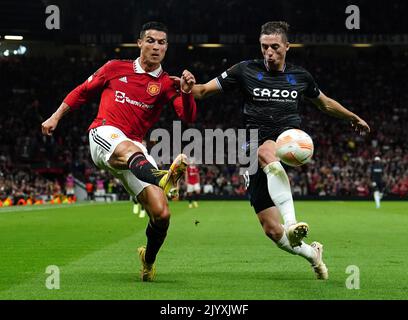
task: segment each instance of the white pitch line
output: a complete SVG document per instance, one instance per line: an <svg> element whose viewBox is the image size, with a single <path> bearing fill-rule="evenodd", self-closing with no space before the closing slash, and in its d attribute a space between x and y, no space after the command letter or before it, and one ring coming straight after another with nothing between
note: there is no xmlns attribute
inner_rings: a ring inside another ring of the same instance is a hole
<svg viewBox="0 0 408 320"><path fill-rule="evenodd" d="M101 203L86 203L70 204L48 205L43 205L21 206L15 206L3 208L0 208L0 214L3 213L24 212L36 211L43 210L60 209L78 207L94 205L105 205L109 203L103 202Z"/></svg>

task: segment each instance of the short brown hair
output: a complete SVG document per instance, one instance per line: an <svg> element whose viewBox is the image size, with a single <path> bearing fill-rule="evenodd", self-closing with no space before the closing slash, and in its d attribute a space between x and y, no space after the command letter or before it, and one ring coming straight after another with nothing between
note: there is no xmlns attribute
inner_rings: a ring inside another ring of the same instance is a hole
<svg viewBox="0 0 408 320"><path fill-rule="evenodd" d="M270 21L262 25L260 35L280 34L286 41L288 41L289 25L287 22L283 21Z"/></svg>
<svg viewBox="0 0 408 320"><path fill-rule="evenodd" d="M152 21L145 23L142 27L140 33L140 39L143 39L147 30L155 30L165 32L167 37L168 31L168 29L166 25L160 22Z"/></svg>

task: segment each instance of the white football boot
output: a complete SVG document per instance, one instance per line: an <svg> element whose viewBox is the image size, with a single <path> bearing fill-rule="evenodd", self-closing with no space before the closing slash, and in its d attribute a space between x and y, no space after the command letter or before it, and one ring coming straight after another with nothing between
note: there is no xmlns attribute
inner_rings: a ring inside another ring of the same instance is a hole
<svg viewBox="0 0 408 320"><path fill-rule="evenodd" d="M313 242L310 246L316 250L316 259L314 264L312 264L312 267L316 275L316 278L320 280L326 280L329 278L328 269L323 261L322 257L323 255L323 246L321 243L317 242Z"/></svg>
<svg viewBox="0 0 408 320"><path fill-rule="evenodd" d="M286 231L289 242L292 247L296 247L301 245L304 238L307 237L308 232L309 228L308 224L304 222L298 222L288 227Z"/></svg>

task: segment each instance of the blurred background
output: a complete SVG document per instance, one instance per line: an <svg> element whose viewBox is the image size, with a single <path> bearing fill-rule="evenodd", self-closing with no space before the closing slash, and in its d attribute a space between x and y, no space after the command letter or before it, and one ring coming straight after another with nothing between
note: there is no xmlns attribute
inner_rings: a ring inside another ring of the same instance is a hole
<svg viewBox="0 0 408 320"><path fill-rule="evenodd" d="M295 197L368 199L372 194L371 165L375 156L379 156L384 167L385 199L408 199L407 109L408 89L407 80L408 62L408 3L403 1L307 1L212 1L200 2L191 0L145 1L106 1L86 0L24 1L0 0L0 202L10 204L67 199L67 189L74 187L77 199L85 199L87 187L102 188L116 199L130 199L119 182L94 166L89 154L87 129L97 112L97 100L66 116L52 137L41 136L41 123L51 115L69 92L110 59L135 59L140 55L135 43L142 23L152 20L164 22L169 28L169 47L163 66L170 75L180 75L183 69L191 70L200 84L212 79L237 62L261 57L258 40L261 24L273 20L285 20L292 26L289 41L293 44L286 61L304 66L314 77L322 91L365 119L372 128L371 135L357 136L348 124L323 114L307 101L301 103L302 128L312 136L316 147L313 161L305 166L288 170ZM242 96L232 93L198 102L198 118L196 123L182 128L212 129L243 128L241 113ZM199 165L202 191L208 198L246 198L244 182L236 165ZM345 13L348 5L357 5L360 11L359 29L347 29L345 22L349 14ZM172 121L178 119L172 108L166 108L155 128L172 128ZM52 5L59 9L59 29L47 29L46 20L54 11L45 12ZM150 148L153 143L147 135L147 143ZM181 199L185 189L182 184Z"/></svg>

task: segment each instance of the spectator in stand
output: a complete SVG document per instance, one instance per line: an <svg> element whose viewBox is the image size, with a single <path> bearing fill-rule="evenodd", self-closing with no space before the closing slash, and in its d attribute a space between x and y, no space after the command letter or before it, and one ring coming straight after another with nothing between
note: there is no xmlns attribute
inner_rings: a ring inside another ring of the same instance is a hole
<svg viewBox="0 0 408 320"><path fill-rule="evenodd" d="M103 197L105 200L106 192L105 187L104 183L105 183L104 179L102 177L104 174L104 172L101 172L101 175L97 177L96 182L96 186L95 197Z"/></svg>
<svg viewBox="0 0 408 320"><path fill-rule="evenodd" d="M67 195L68 199L72 199L75 195L75 191L74 187L75 185L75 181L73 176L70 172L66 178L65 187L66 193L66 197Z"/></svg>
<svg viewBox="0 0 408 320"><path fill-rule="evenodd" d="M211 185L210 179L207 179L206 182L203 187L203 193L206 194L214 194L214 188L212 183Z"/></svg>

